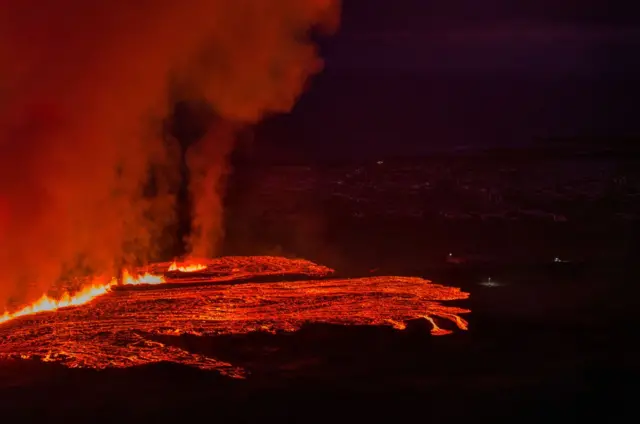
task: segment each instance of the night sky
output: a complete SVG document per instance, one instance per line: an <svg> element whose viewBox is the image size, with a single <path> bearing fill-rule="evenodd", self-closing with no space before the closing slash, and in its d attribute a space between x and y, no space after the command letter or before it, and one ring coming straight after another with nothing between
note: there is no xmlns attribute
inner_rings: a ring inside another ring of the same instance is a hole
<svg viewBox="0 0 640 424"><path fill-rule="evenodd" d="M560 137L618 137L640 135L640 121L634 118L634 103L640 96L640 20L636 11L607 2L591 5L587 2L525 1L502 0L441 2L421 0L345 0L342 27L337 36L323 41L323 53L326 60L325 72L314 80L291 115L272 118L257 130L255 149L280 157L360 157L372 155L408 155L444 149L528 145L536 140Z"/></svg>

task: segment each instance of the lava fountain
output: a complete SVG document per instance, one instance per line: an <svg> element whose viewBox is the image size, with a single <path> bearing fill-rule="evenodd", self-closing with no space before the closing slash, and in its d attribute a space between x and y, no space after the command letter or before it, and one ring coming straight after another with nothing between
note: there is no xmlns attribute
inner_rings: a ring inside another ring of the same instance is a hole
<svg viewBox="0 0 640 424"><path fill-rule="evenodd" d="M129 273L126 269L123 273L122 281L123 285L137 285L146 284L153 285L165 283L165 279L164 276L151 274L147 272L134 276Z"/></svg>
<svg viewBox="0 0 640 424"><path fill-rule="evenodd" d="M175 260L169 267L168 271L176 271L185 273L202 271L207 269L207 265L203 263L186 263L178 264Z"/></svg>

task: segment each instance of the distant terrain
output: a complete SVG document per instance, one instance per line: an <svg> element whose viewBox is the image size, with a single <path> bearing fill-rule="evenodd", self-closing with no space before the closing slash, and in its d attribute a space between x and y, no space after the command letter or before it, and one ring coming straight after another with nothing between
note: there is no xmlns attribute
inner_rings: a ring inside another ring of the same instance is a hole
<svg viewBox="0 0 640 424"><path fill-rule="evenodd" d="M423 264L439 265L450 252L466 261L547 262L555 259L577 261L624 261L636 246L640 216L640 178L639 157L627 155L562 153L523 149L515 152L492 152L481 154L453 154L411 159L381 159L349 163L254 166L250 164L237 166L229 181L227 224L227 248L231 252L253 249L252 253L273 250L309 257L319 256L319 262L334 265L331 258L349 256L349 261L399 261L401 256L419 255Z"/></svg>

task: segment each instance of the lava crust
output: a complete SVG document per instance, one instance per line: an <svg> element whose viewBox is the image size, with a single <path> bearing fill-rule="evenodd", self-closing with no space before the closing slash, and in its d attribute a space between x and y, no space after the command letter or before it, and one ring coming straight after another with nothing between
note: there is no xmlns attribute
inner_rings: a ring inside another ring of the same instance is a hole
<svg viewBox="0 0 640 424"><path fill-rule="evenodd" d="M244 370L224 361L160 342L159 335L174 335L209 336L255 332L295 331L308 321L346 325L389 325L402 330L408 320L423 318L431 323L434 336L451 333L440 325L467 330L467 323L460 315L471 311L462 308L441 304L442 301L466 299L469 295L457 288L441 286L420 278L406 277L371 277L351 279L314 279L306 281L271 282L236 284L219 284L193 285L159 284L155 290L110 291L86 304L16 318L0 326L0 359L18 358L60 362L69 367L88 367L92 368L127 367L163 361L175 362L218 371L231 376L243 376ZM244 264L244 271L258 277L264 273L287 274L286 259L259 259L253 267L249 267L250 258L228 259L229 274L240 275L238 264ZM327 268L315 266L309 274L318 276L326 273ZM296 266L288 268L298 274L301 270ZM279 267L268 266L266 262L279 263Z"/></svg>

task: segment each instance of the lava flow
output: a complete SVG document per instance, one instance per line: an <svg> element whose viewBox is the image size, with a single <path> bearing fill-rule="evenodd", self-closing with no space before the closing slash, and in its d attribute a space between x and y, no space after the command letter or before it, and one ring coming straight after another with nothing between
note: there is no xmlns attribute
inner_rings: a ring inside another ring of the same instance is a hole
<svg viewBox="0 0 640 424"><path fill-rule="evenodd" d="M74 294L65 293L61 298L57 299L51 297L47 295L43 295L42 297L31 304L13 313L5 312L0 318L0 324L22 316L34 314L46 311L53 311L62 308L72 306L77 306L85 304L98 297L106 294L114 283L105 284L95 283Z"/></svg>
<svg viewBox="0 0 640 424"><path fill-rule="evenodd" d="M203 263L194 265L198 269L190 267L193 265L179 267L175 261L169 266L168 271L174 271L180 268L180 272L194 272L211 267L215 272L210 275L208 279L213 282L230 281L249 276L286 275L290 273L311 277L319 277L334 273L332 269L317 265L312 262L300 259L288 259L276 257L265 256L245 257L239 256L237 257L226 257L210 260L208 266ZM52 311L71 306L79 306L107 293L114 287L119 285L117 278L112 278L109 283L104 283L97 279L92 283L79 291L72 294L67 292L61 297L55 298L45 294L39 299L31 304L11 313L5 312L0 318L0 324L16 318L41 312ZM157 285L167 282L165 276L144 271L133 275L128 270L123 270L121 282L122 286ZM163 264L156 264L154 268L163 268Z"/></svg>
<svg viewBox="0 0 640 424"><path fill-rule="evenodd" d="M132 276L126 269L123 273L122 281L123 285L135 285L148 284L152 285L161 284L166 282L164 277L160 275L156 275L146 272L142 274L136 276ZM114 286L118 282L113 281Z"/></svg>
<svg viewBox="0 0 640 424"><path fill-rule="evenodd" d="M216 358L214 354L205 354L168 341L166 336L189 334L201 337L262 331L269 332L298 330L306 321L346 325L389 325L402 330L408 320L423 318L432 324L432 335L450 334L455 328L467 330L467 322L460 315L471 311L456 306L442 305L443 301L466 299L469 295L457 288L434 284L421 278L405 277L374 277L347 279L317 279L315 274L310 273L307 280L237 284L210 284L195 286L169 285L153 290L111 292L108 285L75 297L50 303L54 307L28 308L11 315L0 328L0 358L34 358L60 362L70 367L126 367L161 361L177 362L236 376L242 375L242 370ZM251 268L258 269L253 274L255 278L286 270L297 277L306 270L323 269L308 261L259 256L257 268L250 257L214 259L208 266L221 272L226 264L231 282L235 273L245 274ZM54 312L34 314L27 319L18 317L37 312L75 305L79 307L61 309Z"/></svg>
<svg viewBox="0 0 640 424"><path fill-rule="evenodd" d="M55 298L45 294L40 298L31 304L12 313L6 312L0 317L0 324L4 323L13 319L24 316L47 311L55 311L61 308L83 305L100 296L107 294L113 286L117 285L118 281L114 278L108 283L103 283L98 279L90 285L73 294L66 293L59 298ZM126 269L123 273L122 285L159 284L165 282L164 277L147 273L136 276L131 275Z"/></svg>
<svg viewBox="0 0 640 424"><path fill-rule="evenodd" d="M188 273L189 272L193 272L202 271L207 269L207 265L200 263L190 263L178 264L175 260L169 267L168 271L176 271Z"/></svg>

